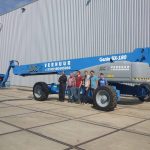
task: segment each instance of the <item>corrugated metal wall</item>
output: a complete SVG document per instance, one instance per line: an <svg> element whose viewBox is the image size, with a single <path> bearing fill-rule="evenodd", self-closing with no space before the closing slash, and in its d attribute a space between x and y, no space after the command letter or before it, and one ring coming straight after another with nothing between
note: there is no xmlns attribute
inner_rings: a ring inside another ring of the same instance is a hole
<svg viewBox="0 0 150 150"><path fill-rule="evenodd" d="M0 23L2 23L3 27L0 33L0 72L5 72L8 65L8 61L12 59L16 59L22 64L41 62L49 60L56 60L100 55L125 52L130 51L137 47L150 47L150 0L92 0L86 7L87 0L40 0L29 5L25 6L26 10L23 14L21 8L0 17ZM57 77L52 76L24 77L11 76L12 84L31 86L37 81L44 81L49 82L56 81Z"/></svg>

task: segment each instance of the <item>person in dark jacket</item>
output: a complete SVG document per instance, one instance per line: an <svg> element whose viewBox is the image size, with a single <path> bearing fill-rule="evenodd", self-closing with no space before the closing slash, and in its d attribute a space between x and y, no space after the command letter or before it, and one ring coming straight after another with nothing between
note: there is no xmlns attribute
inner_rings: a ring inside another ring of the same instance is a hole
<svg viewBox="0 0 150 150"><path fill-rule="evenodd" d="M67 78L64 72L62 72L62 73L58 80L59 84L59 100L63 102L65 98L65 94L66 86Z"/></svg>

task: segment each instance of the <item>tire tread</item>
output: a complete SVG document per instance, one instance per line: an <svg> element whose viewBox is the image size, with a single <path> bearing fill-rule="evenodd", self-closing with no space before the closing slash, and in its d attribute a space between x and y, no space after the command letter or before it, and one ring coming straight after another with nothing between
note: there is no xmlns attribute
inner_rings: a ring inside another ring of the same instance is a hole
<svg viewBox="0 0 150 150"><path fill-rule="evenodd" d="M113 111L114 109L117 105L117 95L115 89L111 86L103 86L98 88L97 88L95 92L94 99L94 106L98 109L105 111ZM111 98L110 102L108 106L103 108L104 107L100 107L96 102L96 95L99 90L103 90L107 91L110 95L110 99Z"/></svg>

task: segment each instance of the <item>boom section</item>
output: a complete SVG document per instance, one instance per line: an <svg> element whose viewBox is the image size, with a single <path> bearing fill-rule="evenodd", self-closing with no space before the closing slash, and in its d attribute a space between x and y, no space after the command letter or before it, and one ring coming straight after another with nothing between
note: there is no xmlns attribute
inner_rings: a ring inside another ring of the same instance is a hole
<svg viewBox="0 0 150 150"><path fill-rule="evenodd" d="M89 57L83 58L71 59L56 61L51 61L40 63L31 64L23 65L18 66L14 67L13 71L15 75L24 76L51 74L58 74L63 71L67 74L78 70L82 70L90 67L103 64L108 62L121 61L140 62L145 62L149 64L150 64L150 48L136 48L133 52L117 54L101 56Z"/></svg>

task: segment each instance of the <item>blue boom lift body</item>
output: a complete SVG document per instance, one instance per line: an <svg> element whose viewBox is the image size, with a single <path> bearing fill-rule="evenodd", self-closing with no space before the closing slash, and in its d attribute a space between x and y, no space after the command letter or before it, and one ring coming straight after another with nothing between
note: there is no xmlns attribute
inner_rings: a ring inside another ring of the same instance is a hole
<svg viewBox="0 0 150 150"><path fill-rule="evenodd" d="M142 101L146 100L150 100L150 86L149 84L150 80L150 76L149 72L146 72L146 78L144 74L136 77L136 71L134 68L138 67L137 68L139 74L142 70L138 70L144 68L148 67L143 71L150 71L150 48L136 48L133 52L103 56L89 57L86 58L72 59L57 61L53 61L33 64L21 65L16 61L13 60L11 61L6 74L0 74L0 87L5 87L5 83L7 82L11 68L13 68L13 72L15 75L24 76L42 75L51 74L59 74L63 71L68 75L78 70L82 71L87 70L93 70L98 73L103 72L107 74L106 77L109 83L110 84L104 87L100 87L96 89L95 95L93 95L93 102L95 106L99 109L104 110L113 110L116 106L120 96L120 94L132 95L138 97ZM33 95L36 100L44 100L48 98L48 94L56 94L59 92L59 88L58 84L53 83L49 84L43 82L39 82L34 85L33 90ZM125 78L129 73L130 70L130 78ZM120 73L123 78L118 77L116 76ZM124 83L134 83L134 85L126 84ZM120 71L115 74L114 71ZM141 65L145 65L143 68ZM135 70L134 73L131 71ZM125 72L121 72L122 71L127 71ZM135 76L133 77L133 73Z"/></svg>
<svg viewBox="0 0 150 150"><path fill-rule="evenodd" d="M59 61L46 62L42 63L33 64L17 66L13 69L15 75L26 76L34 75L51 74L58 74L63 71L65 71L66 74L69 74L77 70L81 70L98 65L100 65L106 63L111 61L109 60L116 61L121 61L140 62L145 62L149 64L150 64L150 48L144 48L146 49L140 48L138 48L133 51L134 52L128 53L116 54L112 55L102 56L91 57L75 59L71 59Z"/></svg>
<svg viewBox="0 0 150 150"><path fill-rule="evenodd" d="M9 77L11 68L15 68L14 67L19 65L19 62L14 60L12 60L9 62L9 66L5 74L0 74L0 88L5 87L6 86L6 82L7 82Z"/></svg>

